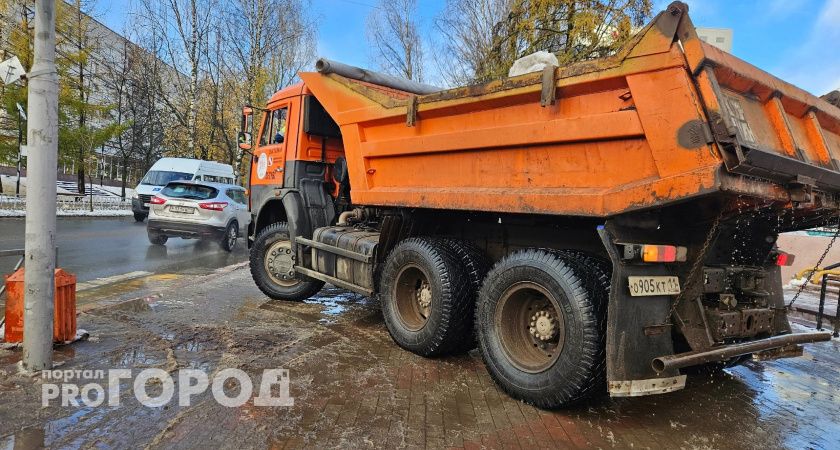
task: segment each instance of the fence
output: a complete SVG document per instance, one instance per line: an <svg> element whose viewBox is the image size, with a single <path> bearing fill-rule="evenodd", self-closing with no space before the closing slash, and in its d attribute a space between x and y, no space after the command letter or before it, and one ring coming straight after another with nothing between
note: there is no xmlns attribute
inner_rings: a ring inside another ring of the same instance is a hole
<svg viewBox="0 0 840 450"><path fill-rule="evenodd" d="M59 195L56 204L57 211L61 212L80 211L91 210L91 201L95 210L118 211L131 209L131 202L128 198L124 200L118 197L94 196L95 197L85 196ZM0 195L0 211L25 211L26 207L26 196L4 195Z"/></svg>

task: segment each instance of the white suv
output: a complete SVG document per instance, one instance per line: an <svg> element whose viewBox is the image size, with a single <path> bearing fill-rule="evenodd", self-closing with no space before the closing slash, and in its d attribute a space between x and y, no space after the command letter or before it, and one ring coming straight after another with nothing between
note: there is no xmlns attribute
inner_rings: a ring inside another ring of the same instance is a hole
<svg viewBox="0 0 840 450"><path fill-rule="evenodd" d="M149 241L156 245L164 245L169 237L179 237L189 239L206 239L218 241L224 250L231 251L235 247L237 240L247 229L250 219L245 190L241 187L228 184L194 181L175 181L169 183L156 195L150 199L149 218L147 229Z"/></svg>

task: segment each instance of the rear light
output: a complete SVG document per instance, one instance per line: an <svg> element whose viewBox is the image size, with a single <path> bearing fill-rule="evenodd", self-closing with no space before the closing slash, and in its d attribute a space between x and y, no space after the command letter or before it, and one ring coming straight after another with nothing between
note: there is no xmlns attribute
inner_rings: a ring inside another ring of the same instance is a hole
<svg viewBox="0 0 840 450"><path fill-rule="evenodd" d="M790 266L794 263L795 255L783 252L778 252L778 254L775 261L777 266Z"/></svg>
<svg viewBox="0 0 840 450"><path fill-rule="evenodd" d="M638 244L624 244L624 260L636 260L640 259L644 262L658 262L662 263L675 262L685 262L687 258L687 247L668 245Z"/></svg>
<svg viewBox="0 0 840 450"><path fill-rule="evenodd" d="M203 203L199 203L199 207L206 210L223 211L227 207L228 203L226 202L207 202Z"/></svg>
<svg viewBox="0 0 840 450"><path fill-rule="evenodd" d="M158 196L153 196L150 200L150 204L157 205L161 205L165 203L167 201L163 198Z"/></svg>

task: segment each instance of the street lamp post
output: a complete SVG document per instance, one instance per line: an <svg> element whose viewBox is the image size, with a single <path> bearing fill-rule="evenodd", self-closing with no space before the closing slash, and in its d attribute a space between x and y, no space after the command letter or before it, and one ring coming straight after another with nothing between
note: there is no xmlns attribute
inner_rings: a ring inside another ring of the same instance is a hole
<svg viewBox="0 0 840 450"><path fill-rule="evenodd" d="M55 64L55 0L36 0L35 5L35 22L34 65L27 77L29 81L28 104L29 119L27 123L28 172L25 233L24 318L23 349L23 365L26 370L40 371L52 368L52 347L55 285L54 280L56 237L56 189L58 134L58 77Z"/></svg>

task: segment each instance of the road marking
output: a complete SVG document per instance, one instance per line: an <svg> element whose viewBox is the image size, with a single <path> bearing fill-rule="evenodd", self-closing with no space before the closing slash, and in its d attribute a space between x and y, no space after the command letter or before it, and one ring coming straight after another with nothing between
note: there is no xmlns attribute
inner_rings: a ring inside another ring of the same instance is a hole
<svg viewBox="0 0 840 450"><path fill-rule="evenodd" d="M104 277L77 284L77 292L119 282L147 276L152 274L152 272L142 271L135 271L127 273L108 277Z"/></svg>

